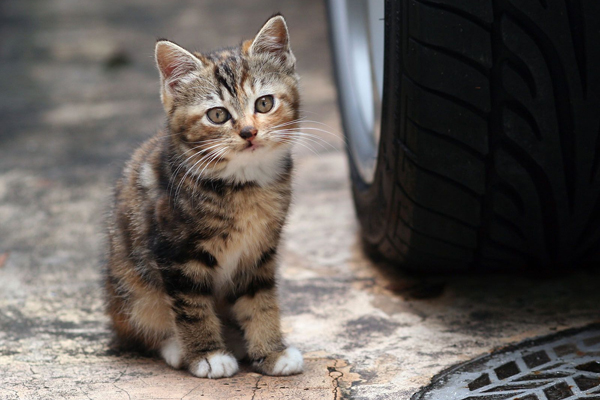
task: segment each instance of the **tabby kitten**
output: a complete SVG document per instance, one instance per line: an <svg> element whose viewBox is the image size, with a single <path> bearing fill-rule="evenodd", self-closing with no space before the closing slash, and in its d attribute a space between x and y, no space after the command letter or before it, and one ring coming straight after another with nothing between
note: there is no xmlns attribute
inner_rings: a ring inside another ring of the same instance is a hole
<svg viewBox="0 0 600 400"><path fill-rule="evenodd" d="M161 79L161 98L168 120L166 132L153 137L134 153L116 187L116 197L109 225L110 254L106 272L107 309L118 337L124 341L158 351L169 365L175 368L185 367L195 376L213 378L233 376L238 370L238 363L226 341L224 331L232 326L237 328L246 354L258 372L271 375L287 375L302 372L303 357L297 349L285 345L282 337L276 289L276 255L291 196L292 159L290 154L299 117L298 77L295 72L295 58L290 49L287 26L281 14L269 19L254 38L236 47L205 54L191 53L170 41L158 40L155 53Z"/></svg>

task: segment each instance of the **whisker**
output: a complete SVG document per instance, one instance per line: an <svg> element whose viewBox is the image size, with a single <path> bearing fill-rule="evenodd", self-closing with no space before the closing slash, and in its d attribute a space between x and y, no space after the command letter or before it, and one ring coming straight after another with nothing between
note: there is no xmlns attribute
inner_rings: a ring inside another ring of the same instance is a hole
<svg viewBox="0 0 600 400"><path fill-rule="evenodd" d="M199 153L195 153L190 156L184 161L180 163L178 167L174 170L173 176L177 176L177 174L180 170L182 168L186 165L189 160L198 154ZM181 157L190 151L191 151L201 147L197 146L185 152L181 155L175 160L172 162L177 162ZM219 144L214 144L202 150L206 151L219 146L217 145ZM172 188L171 186L170 193L170 197L172 193ZM174 197L177 197L177 192L176 190L176 196ZM201 161L204 157L204 155L201 159Z"/></svg>
<svg viewBox="0 0 600 400"><path fill-rule="evenodd" d="M171 134L161 133L161 135L157 138L162 139L168 139L168 138L182 135L179 133L175 133ZM190 144L196 144L203 143L211 141L216 141L221 139L219 138L215 138L211 139L206 139L198 141L192 142L187 142Z"/></svg>
<svg viewBox="0 0 600 400"><path fill-rule="evenodd" d="M299 131L306 130L316 131L328 134L336 138L337 139L341 140L345 143L347 142L346 141L345 137L320 128L302 126L299 130ZM285 131L286 129L280 129L282 130L276 130L279 131ZM288 130L290 130L291 129L287 129Z"/></svg>
<svg viewBox="0 0 600 400"><path fill-rule="evenodd" d="M196 178L194 183L194 187L192 192L192 196L194 199L195 195L196 188L198 185L198 183L201 178L204 171L216 157L218 157L224 154L227 150L227 148L221 148L223 149L216 150L214 155L209 159L206 162L206 164L200 173L196 173ZM197 169L196 171L202 167L202 165L200 165Z"/></svg>
<svg viewBox="0 0 600 400"><path fill-rule="evenodd" d="M270 130L280 128L285 128L285 127L297 124L300 124L296 122L291 122L289 123L285 123L273 126L269 128Z"/></svg>
<svg viewBox="0 0 600 400"><path fill-rule="evenodd" d="M311 147L307 144L297 140L294 140L286 138L279 138L273 140L283 143L293 144L297 144L302 146L313 152L315 155L319 155L319 154L315 149Z"/></svg>
<svg viewBox="0 0 600 400"><path fill-rule="evenodd" d="M192 154L192 155L187 158L187 159L180 163L172 174L173 177L176 177L181 168L183 168L191 158L192 158L197 154ZM171 198L174 185L170 183L169 195ZM184 155L182 155L178 157L178 159L182 157ZM173 161L176 162L176 161L177 160Z"/></svg>
<svg viewBox="0 0 600 400"><path fill-rule="evenodd" d="M206 139L198 141L192 142L187 142L190 144L207 143L212 143L223 140L221 139L223 138L214 138L210 139Z"/></svg>
<svg viewBox="0 0 600 400"><path fill-rule="evenodd" d="M215 161L217 158L227 153L228 149L226 148L222 148L211 157L206 163L206 164L202 170L196 175L199 177L201 177L204 172L211 162ZM198 170L200 168L199 166Z"/></svg>
<svg viewBox="0 0 600 400"><path fill-rule="evenodd" d="M320 137L320 136L314 133L305 132L305 130L314 130L309 128L308 129L304 127L305 128L297 129L288 128L286 129L280 129L274 130L271 132L278 133L280 132L285 133L296 132L305 134L309 134L311 135Z"/></svg>
<svg viewBox="0 0 600 400"><path fill-rule="evenodd" d="M300 141L295 141L294 144L297 144L306 148L316 155L319 155L319 152L308 144Z"/></svg>
<svg viewBox="0 0 600 400"><path fill-rule="evenodd" d="M218 157L226 153L228 149L226 148L222 148L224 149L221 149L217 152L208 160L206 164L202 170L199 175L203 175L202 174L210 164L212 162Z"/></svg>
<svg viewBox="0 0 600 400"><path fill-rule="evenodd" d="M199 145L189 149L180 155L177 159L173 160L175 162L179 159L184 155L191 151L195 150L200 149L203 147ZM215 140L215 141L208 144L212 145L206 148L202 149L202 151L205 151L215 147L215 142L217 146L221 141L219 140Z"/></svg>
<svg viewBox="0 0 600 400"><path fill-rule="evenodd" d="M306 117L301 117L301 118L289 121L282 124L276 125L271 128L274 128L284 126L291 124L302 123L302 124L307 123L315 124L318 125L326 127L330 129L334 129L330 126L322 122L308 119L304 118Z"/></svg>
<svg viewBox="0 0 600 400"><path fill-rule="evenodd" d="M287 125L297 124L301 123L305 121L303 118L299 118L301 119L296 119L279 124L271 127L271 129L273 129L278 127L289 126Z"/></svg>
<svg viewBox="0 0 600 400"><path fill-rule="evenodd" d="M326 145L330 148L334 150L339 150L335 146L326 140L321 137L317 135L299 131L286 131L284 132L280 131L276 131L273 135L284 135L290 137L300 137L309 138L316 143L318 143L322 146Z"/></svg>
<svg viewBox="0 0 600 400"><path fill-rule="evenodd" d="M180 181L180 182L175 192L175 200L176 202L179 195L180 191L180 190L187 176L195 167L198 163L202 162L208 158L212 153L211 151L209 154L205 155L188 169Z"/></svg>
<svg viewBox="0 0 600 400"><path fill-rule="evenodd" d="M201 149L202 145L197 145L199 146L195 146L192 148L187 150L173 160L172 159L173 164L180 160L183 156L191 151ZM213 147L214 143L222 141L219 139L210 139L212 140L207 140L206 143L204 142L197 142L198 143L206 144L210 144L212 145L207 148L202 150L207 150ZM196 143L196 142L192 142L192 143Z"/></svg>
<svg viewBox="0 0 600 400"><path fill-rule="evenodd" d="M290 133L288 134L281 135L287 138L289 138L293 141L296 140L305 140L316 144L320 146L325 150L329 150L329 148L325 146L325 144L329 145L332 149L337 150L334 146L323 140L319 141L312 138L307 135L299 135Z"/></svg>
<svg viewBox="0 0 600 400"><path fill-rule="evenodd" d="M185 154L189 153L189 152L201 149L202 146L196 146L194 147L189 149L184 152L171 161L174 163L175 163L185 156ZM193 155L189 157L193 157L195 155ZM186 160L187 162L187 159Z"/></svg>

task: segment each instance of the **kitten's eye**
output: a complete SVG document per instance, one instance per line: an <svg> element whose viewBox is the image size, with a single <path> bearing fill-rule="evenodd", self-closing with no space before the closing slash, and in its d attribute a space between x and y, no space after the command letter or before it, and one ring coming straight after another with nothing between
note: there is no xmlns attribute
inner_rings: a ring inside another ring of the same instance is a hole
<svg viewBox="0 0 600 400"><path fill-rule="evenodd" d="M210 121L216 124L222 124L229 120L231 116L228 111L224 108L220 107L216 107L209 110L208 109L207 115Z"/></svg>
<svg viewBox="0 0 600 400"><path fill-rule="evenodd" d="M255 106L256 111L261 113L265 113L269 112L272 108L274 103L274 100L272 95L267 95L261 97L256 101Z"/></svg>

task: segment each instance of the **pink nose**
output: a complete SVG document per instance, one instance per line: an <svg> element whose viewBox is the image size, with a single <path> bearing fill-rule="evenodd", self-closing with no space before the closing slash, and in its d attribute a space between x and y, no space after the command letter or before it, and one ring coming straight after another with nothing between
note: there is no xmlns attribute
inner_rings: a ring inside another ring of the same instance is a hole
<svg viewBox="0 0 600 400"><path fill-rule="evenodd" d="M258 132L258 131L255 127L251 126L247 126L243 128L242 129L239 134L243 139L251 141L255 138Z"/></svg>

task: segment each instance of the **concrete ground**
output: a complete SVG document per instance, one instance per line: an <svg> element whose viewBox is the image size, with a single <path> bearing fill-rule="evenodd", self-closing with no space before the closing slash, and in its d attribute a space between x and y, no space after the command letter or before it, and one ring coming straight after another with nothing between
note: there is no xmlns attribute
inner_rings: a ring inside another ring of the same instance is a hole
<svg viewBox="0 0 600 400"><path fill-rule="evenodd" d="M103 221L110 199L111 186L132 150L162 126L163 117L158 95L158 75L153 64L153 48L156 37L167 37L187 47L199 50L234 44L254 34L264 20L275 11L282 11L289 21L293 49L298 59L306 117L328 125L331 132L340 134L326 33L324 6L320 1L233 1L5 0L0 3L0 319L0 399L407 399L441 369L512 342L599 320L600 277L585 273L550 279L503 276L414 278L402 275L389 266L374 264L362 254L349 188L347 167L339 138L323 134L332 146L311 150L298 146L295 200L286 230L282 256L281 297L284 329L289 342L304 351L307 370L301 375L282 378L262 376L246 368L233 378L213 381L194 378L185 372L169 369L161 360L116 352L108 347L111 336L103 311L99 272L105 253Z"/></svg>

